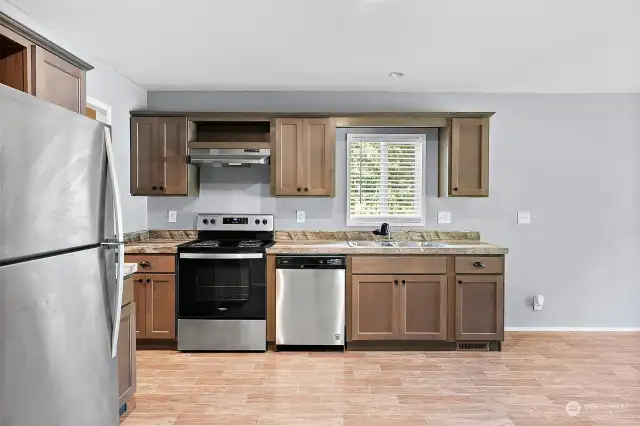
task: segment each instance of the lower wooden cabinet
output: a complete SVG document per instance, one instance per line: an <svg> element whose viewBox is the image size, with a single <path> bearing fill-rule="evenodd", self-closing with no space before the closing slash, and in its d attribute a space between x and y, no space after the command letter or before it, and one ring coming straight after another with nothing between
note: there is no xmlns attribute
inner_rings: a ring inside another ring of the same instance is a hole
<svg viewBox="0 0 640 426"><path fill-rule="evenodd" d="M400 276L400 311L401 315L400 328L400 337L407 340L447 340L447 275L411 275L409 276Z"/></svg>
<svg viewBox="0 0 640 426"><path fill-rule="evenodd" d="M503 275L456 275L455 334L456 340L471 340L478 341L497 340L502 341L504 336L504 286Z"/></svg>
<svg viewBox="0 0 640 426"><path fill-rule="evenodd" d="M136 316L137 327L136 332L137 338L142 339L175 339L175 323L176 319L175 312L175 274L134 274L134 286L135 300L137 305Z"/></svg>
<svg viewBox="0 0 640 426"><path fill-rule="evenodd" d="M447 340L447 275L352 275L352 340Z"/></svg>
<svg viewBox="0 0 640 426"><path fill-rule="evenodd" d="M353 275L352 280L352 340L386 340L395 339L398 334L400 316L399 296L397 277L390 275Z"/></svg>
<svg viewBox="0 0 640 426"><path fill-rule="evenodd" d="M118 372L119 406L124 404L136 393L136 303L132 302L122 308L121 313L120 327L117 352Z"/></svg>

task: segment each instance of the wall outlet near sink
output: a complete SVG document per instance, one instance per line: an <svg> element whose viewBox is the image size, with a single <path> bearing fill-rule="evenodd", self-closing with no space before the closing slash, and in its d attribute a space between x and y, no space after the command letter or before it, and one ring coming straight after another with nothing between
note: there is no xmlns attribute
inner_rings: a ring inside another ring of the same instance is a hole
<svg viewBox="0 0 640 426"><path fill-rule="evenodd" d="M168 222L173 223L177 222L177 211L168 210Z"/></svg>
<svg viewBox="0 0 640 426"><path fill-rule="evenodd" d="M438 214L437 218L437 222L440 224L447 224L451 223L451 212L443 211L439 211Z"/></svg>
<svg viewBox="0 0 640 426"><path fill-rule="evenodd" d="M296 211L296 217L297 223L305 223L306 219L306 212L304 211Z"/></svg>

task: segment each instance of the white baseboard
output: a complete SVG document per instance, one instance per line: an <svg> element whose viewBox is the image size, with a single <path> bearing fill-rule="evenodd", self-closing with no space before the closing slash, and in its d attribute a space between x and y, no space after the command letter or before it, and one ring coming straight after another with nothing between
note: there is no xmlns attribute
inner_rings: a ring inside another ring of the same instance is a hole
<svg viewBox="0 0 640 426"><path fill-rule="evenodd" d="M505 331L512 332L640 332L640 327L505 327Z"/></svg>

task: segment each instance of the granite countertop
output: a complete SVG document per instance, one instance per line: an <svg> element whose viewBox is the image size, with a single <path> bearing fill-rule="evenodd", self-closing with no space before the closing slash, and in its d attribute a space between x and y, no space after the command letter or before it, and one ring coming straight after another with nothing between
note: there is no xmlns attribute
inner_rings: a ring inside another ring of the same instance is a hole
<svg viewBox="0 0 640 426"><path fill-rule="evenodd" d="M182 239L178 240L166 239L151 239L137 242L129 243L125 245L125 254L173 254L177 253L177 246L193 241L192 239Z"/></svg>
<svg viewBox="0 0 640 426"><path fill-rule="evenodd" d="M138 266L136 263L124 263L124 279L128 278L133 274L137 272Z"/></svg>
<svg viewBox="0 0 640 426"><path fill-rule="evenodd" d="M302 240L295 241L279 241L273 246L267 249L267 254L397 254L420 255L458 254L463 255L503 255L509 253L507 248L479 241L437 241L445 245L442 247L398 247L364 246L351 247L346 241L332 241L320 240L316 241Z"/></svg>

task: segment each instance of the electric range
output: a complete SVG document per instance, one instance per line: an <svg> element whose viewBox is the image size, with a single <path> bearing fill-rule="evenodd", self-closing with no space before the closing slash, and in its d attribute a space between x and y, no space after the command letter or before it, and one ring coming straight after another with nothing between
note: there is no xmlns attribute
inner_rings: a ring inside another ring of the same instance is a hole
<svg viewBox="0 0 640 426"><path fill-rule="evenodd" d="M197 220L198 240L178 247L178 334L178 351L266 351L266 249L274 244L273 215L244 215L200 214Z"/></svg>

